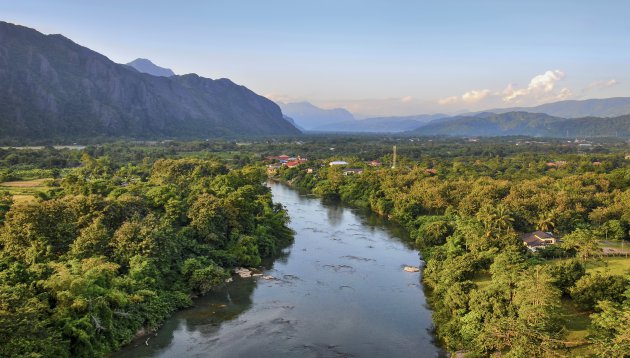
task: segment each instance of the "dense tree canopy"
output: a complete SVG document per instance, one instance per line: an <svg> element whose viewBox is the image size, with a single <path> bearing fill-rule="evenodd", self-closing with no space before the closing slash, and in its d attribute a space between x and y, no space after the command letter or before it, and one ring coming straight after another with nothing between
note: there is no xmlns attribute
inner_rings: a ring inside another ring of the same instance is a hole
<svg viewBox="0 0 630 358"><path fill-rule="evenodd" d="M622 339L627 338L625 314L613 319L614 314L627 308L624 293L630 286L628 278L620 275L586 274L585 264L601 256L600 240L628 240L630 224L630 166L616 155L602 156L602 162L594 166L588 156L558 155L553 163L532 152L489 158L434 156L415 162L402 158L405 165L395 169L375 167L353 157L333 157L318 163L308 163L296 168L284 168L277 174L294 185L306 188L321 196L335 197L355 205L364 206L404 224L421 249L426 263L423 278L431 292L430 299L437 336L449 351L464 351L473 356L488 356L496 353L512 357L566 355L572 342L566 342L562 300L570 300L587 314L594 313L593 328L602 327L603 333L590 336L595 347L612 344L604 353L613 356L628 346ZM535 230L552 231L564 238L561 244L535 254L526 250L518 234ZM332 159L343 159L365 170L362 174L344 175L343 168L324 165ZM559 261L544 260L546 257L570 257Z"/></svg>
<svg viewBox="0 0 630 358"><path fill-rule="evenodd" d="M153 329L173 310L189 305L193 296L205 293L224 282L232 266L259 266L262 257L271 255L292 239L292 233L287 227L288 217L282 207L272 203L270 191L264 184L265 173L256 167L230 170L219 161L194 159L161 159L149 168L134 165L116 166L106 157L96 158L84 153L81 167L66 174L61 182L62 191L56 198L13 204L6 195L0 196L0 218L3 222L0 232L0 356L92 357L105 355L131 339L143 327Z"/></svg>

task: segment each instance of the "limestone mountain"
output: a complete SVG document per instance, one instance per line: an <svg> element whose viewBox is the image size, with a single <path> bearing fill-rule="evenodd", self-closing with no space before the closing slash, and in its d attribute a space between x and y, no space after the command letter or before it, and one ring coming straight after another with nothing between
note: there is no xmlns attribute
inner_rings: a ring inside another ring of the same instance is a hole
<svg viewBox="0 0 630 358"><path fill-rule="evenodd" d="M150 74L154 76L165 77L170 77L176 74L169 68L164 68L156 65L148 59L139 58L126 64L126 65L134 68L138 71L144 73Z"/></svg>
<svg viewBox="0 0 630 358"><path fill-rule="evenodd" d="M115 63L99 53L83 47L60 35L45 35L33 29L0 21L0 138L22 138L33 139L107 137L160 138L184 137L191 138L249 135L285 135L301 133L292 124L285 120L279 107L271 101L227 79L214 80L191 74L181 76L159 77L139 72L125 65Z"/></svg>

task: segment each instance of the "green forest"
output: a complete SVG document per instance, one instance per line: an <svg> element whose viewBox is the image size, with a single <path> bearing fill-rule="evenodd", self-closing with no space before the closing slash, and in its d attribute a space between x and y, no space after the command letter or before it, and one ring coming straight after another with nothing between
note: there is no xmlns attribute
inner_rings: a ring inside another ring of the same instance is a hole
<svg viewBox="0 0 630 358"><path fill-rule="evenodd" d="M292 168L280 168L276 176L295 186L305 188L322 197L338 198L355 206L367 207L404 225L416 242L426 263L423 279L428 290L437 337L448 351L465 353L470 357L481 357L499 354L512 357L585 356L623 357L630 351L630 260L626 257L605 257L601 246L618 247L629 239L630 219L630 162L623 153L599 147L594 151L571 154L566 145L547 145L545 150L531 150L526 146L503 155L480 151L487 143L464 144L451 142L451 153L443 154L444 147L436 152L425 149L417 158L401 157L397 167L392 170L392 156L383 156L381 167L372 167L360 155L340 155ZM562 237L561 243L532 252L525 247L518 234L536 230L552 232ZM342 158L349 163L346 167L361 169L361 174L328 163ZM498 142L495 151L503 149Z"/></svg>
<svg viewBox="0 0 630 358"><path fill-rule="evenodd" d="M103 356L140 334L154 330L173 311L191 305L191 299L223 284L230 276L230 269L237 266L255 267L292 240L292 232L287 228L288 218L282 207L272 203L270 191L264 184L267 176L260 167L229 168L219 159L150 159L144 156L135 164L117 159L115 149L97 158L85 152L45 149L29 151L4 150L0 156L5 164L4 171L12 180L53 175L47 188L28 200L14 200L9 191L0 191L0 357L86 357ZM134 154L132 149L121 149L128 154Z"/></svg>
<svg viewBox="0 0 630 358"><path fill-rule="evenodd" d="M320 196L369 209L404 225L422 254L424 284L433 314L435 334L444 349L471 357L499 355L509 357L599 356L622 357L630 351L630 257L605 255L603 249L628 250L630 232L630 149L627 143L614 140L588 144L517 137L474 139L314 136L295 139L259 139L250 141L148 142L118 142L73 149L47 147L0 150L0 356L105 356L143 332L153 331L174 311L191 305L192 299L224 284L234 266L258 267L264 257L272 257L293 238L283 206L272 203L270 191L264 184L268 176ZM529 251L519 236L535 230L551 232L561 238L560 243ZM267 158L284 154L309 159L292 169ZM398 157L393 169L392 146L397 145ZM332 160L345 160L346 166L329 166Z"/></svg>

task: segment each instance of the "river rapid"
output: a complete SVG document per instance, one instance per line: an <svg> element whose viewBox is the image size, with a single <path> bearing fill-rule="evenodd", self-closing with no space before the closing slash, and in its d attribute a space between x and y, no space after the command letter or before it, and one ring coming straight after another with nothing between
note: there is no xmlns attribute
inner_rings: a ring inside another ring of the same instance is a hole
<svg viewBox="0 0 630 358"><path fill-rule="evenodd" d="M175 313L156 333L132 343L112 357L403 357L434 357L446 355L435 343L431 330L431 311L427 306L419 272L403 272L404 265L418 266L420 262L417 250L407 241L405 230L395 224L373 214L309 196L280 183L270 183L274 201L284 204L291 218L290 226L296 233L294 243L273 261L266 262L263 274L274 277L234 278L233 282L195 301L194 307Z"/></svg>

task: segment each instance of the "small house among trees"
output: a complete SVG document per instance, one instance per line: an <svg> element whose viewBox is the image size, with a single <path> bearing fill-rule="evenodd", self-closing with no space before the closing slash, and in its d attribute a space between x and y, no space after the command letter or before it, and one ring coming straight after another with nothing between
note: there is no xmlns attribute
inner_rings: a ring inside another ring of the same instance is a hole
<svg viewBox="0 0 630 358"><path fill-rule="evenodd" d="M534 232L522 234L520 238L525 246L531 251L535 251L540 248L543 247L556 244L559 240L556 236L549 232L538 231L534 231Z"/></svg>

